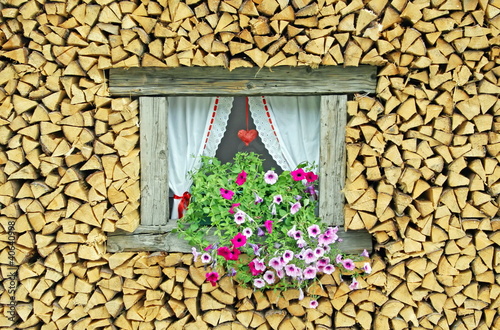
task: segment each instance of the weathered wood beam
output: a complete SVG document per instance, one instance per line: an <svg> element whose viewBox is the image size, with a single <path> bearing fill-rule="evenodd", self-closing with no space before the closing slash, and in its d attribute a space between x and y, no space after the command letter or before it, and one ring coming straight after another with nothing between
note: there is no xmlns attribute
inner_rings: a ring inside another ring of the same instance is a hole
<svg viewBox="0 0 500 330"><path fill-rule="evenodd" d="M121 96L166 95L195 95L199 96L208 95L228 96L289 95L317 95L355 93L365 92L374 94L376 87L376 76L377 68L371 66L349 67L331 67L314 68L306 67L281 67L270 69L246 68L239 68L232 71L215 67L146 68L110 69L109 90L112 95Z"/></svg>
<svg viewBox="0 0 500 330"><path fill-rule="evenodd" d="M171 230L177 227L175 220L170 220L168 224L164 226L140 226L135 232L131 233L120 231L108 234L107 248L107 252L113 253L124 251L162 251L191 253L191 248L187 242ZM342 227L338 232L339 237L344 240L339 243L339 247L344 253L357 254L361 253L364 248L368 250L372 248L372 236L366 230L348 231L344 231ZM216 236L208 236L207 239L212 242L216 242Z"/></svg>

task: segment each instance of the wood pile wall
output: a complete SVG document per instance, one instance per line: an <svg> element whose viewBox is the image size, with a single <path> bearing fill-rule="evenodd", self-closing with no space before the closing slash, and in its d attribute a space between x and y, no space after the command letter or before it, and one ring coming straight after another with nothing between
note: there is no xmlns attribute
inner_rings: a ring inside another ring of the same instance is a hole
<svg viewBox="0 0 500 330"><path fill-rule="evenodd" d="M349 327L384 329L485 329L500 328L500 224L498 218L500 198L500 83L500 0L373 0L369 1L301 0L193 0L123 1L101 0L5 0L0 2L0 257L1 267L0 326L21 329L151 329L155 328L290 329ZM230 69L248 66L266 67L335 65L354 66L363 64L380 66L377 95L357 95L348 108L350 119L347 131L348 174L346 191L348 228L368 228L377 244L372 274L362 281L360 290L350 291L337 275L323 279L324 286L313 288L321 300L318 309L306 309L295 291L286 291L281 297L272 292L251 292L225 282L215 289L205 283L187 254L105 253L106 234L138 222L139 201L138 100L109 96L105 70L114 67L153 66L224 66ZM15 297L18 321L9 321L9 233L15 231L15 265L19 265Z"/></svg>

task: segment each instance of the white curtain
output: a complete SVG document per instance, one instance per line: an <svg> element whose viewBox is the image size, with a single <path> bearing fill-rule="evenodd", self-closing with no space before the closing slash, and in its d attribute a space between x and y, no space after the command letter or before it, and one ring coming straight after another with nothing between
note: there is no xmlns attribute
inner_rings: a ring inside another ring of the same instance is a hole
<svg viewBox="0 0 500 330"><path fill-rule="evenodd" d="M250 97L249 102L252 116L260 137L273 158L284 170L295 170L297 165L305 161L312 163L319 164L320 126L320 108L321 96L279 96L263 97Z"/></svg>
<svg viewBox="0 0 500 330"><path fill-rule="evenodd" d="M169 170L169 186L175 195L171 218L176 219L183 215L179 213L179 204L186 203L187 193L192 182L187 173L199 168L199 155L215 156L216 151L226 129L227 122L233 101L233 97L168 97L168 122Z"/></svg>

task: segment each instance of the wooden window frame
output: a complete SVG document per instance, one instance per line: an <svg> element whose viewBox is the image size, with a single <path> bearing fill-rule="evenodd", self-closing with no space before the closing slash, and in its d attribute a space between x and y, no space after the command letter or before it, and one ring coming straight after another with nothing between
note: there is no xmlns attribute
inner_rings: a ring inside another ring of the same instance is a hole
<svg viewBox="0 0 500 330"><path fill-rule="evenodd" d="M141 194L140 225L132 234L119 230L108 235L107 252L132 251L155 251L190 252L191 248L186 242L171 232L177 226L176 221L169 219L168 194L168 166L165 166L168 155L167 127L168 103L167 96L275 96L321 95L320 154L319 174L320 178L320 216L324 219L340 219L340 223L329 223L343 226L344 196L341 192L345 184L346 170L345 128L347 121L347 95L354 93L375 93L376 85L376 68L369 66L343 68L339 67L321 67L317 69L306 67L262 69L254 68L241 68L231 72L222 68L144 68L110 69L109 89L112 96L130 96L139 97L141 174ZM371 237L367 231L351 231L338 231L343 239L340 247L347 252L355 253L372 246Z"/></svg>

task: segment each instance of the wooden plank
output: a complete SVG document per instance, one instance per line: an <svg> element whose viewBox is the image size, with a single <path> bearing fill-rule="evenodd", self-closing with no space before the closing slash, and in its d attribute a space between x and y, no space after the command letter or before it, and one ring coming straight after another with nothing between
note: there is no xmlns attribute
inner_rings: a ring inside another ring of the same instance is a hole
<svg viewBox="0 0 500 330"><path fill-rule="evenodd" d="M320 138L320 162L319 166L320 180L320 187L319 208L320 216L325 222L341 226L344 222L344 196L342 192L344 187L346 174L345 127L347 119L347 95L331 95L321 97L321 115Z"/></svg>
<svg viewBox="0 0 500 330"><path fill-rule="evenodd" d="M187 242L170 231L177 226L175 220L171 220L164 226L141 226L133 233L127 233L123 231L119 231L108 234L107 248L107 252L114 253L124 251L161 251L191 253L191 248ZM339 244L339 248L346 253L357 254L361 253L364 248L371 252L372 246L372 236L366 231L345 231L341 229L338 232L339 237L343 239ZM207 239L212 242L216 241L215 236L207 236Z"/></svg>
<svg viewBox="0 0 500 330"><path fill-rule="evenodd" d="M168 156L167 133L167 97L140 97L140 142L141 174L141 225L165 225L170 216L169 211L168 194L169 190L168 179Z"/></svg>
<svg viewBox="0 0 500 330"><path fill-rule="evenodd" d="M307 67L278 67L271 70L255 68L240 68L230 71L215 67L143 68L115 69L110 69L109 89L111 94L116 96L171 95L216 95L220 96L299 95L318 95L365 92L374 93L376 88L376 67L369 66L351 67L346 68L333 66L327 66L314 69Z"/></svg>

